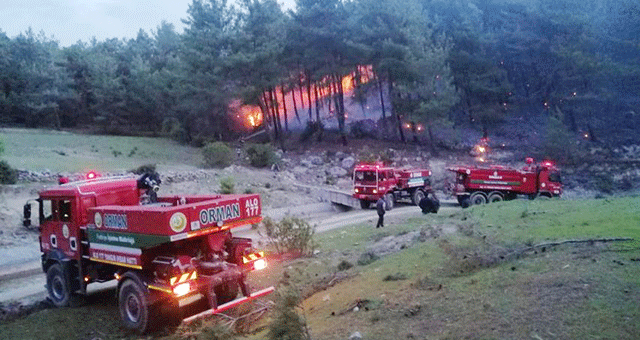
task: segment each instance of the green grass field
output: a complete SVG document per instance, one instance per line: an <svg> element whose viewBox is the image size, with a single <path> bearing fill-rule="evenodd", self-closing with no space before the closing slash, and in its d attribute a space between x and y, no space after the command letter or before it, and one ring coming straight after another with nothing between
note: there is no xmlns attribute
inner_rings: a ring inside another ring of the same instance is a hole
<svg viewBox="0 0 640 340"><path fill-rule="evenodd" d="M21 129L1 129L0 136L5 146L5 152L2 158L8 161L11 166L17 169L40 171L46 169L56 172L73 172L99 169L103 171L118 171L129 170L145 164L157 164L161 166L182 167L196 167L201 165L202 159L199 149L181 145L168 139L159 138L87 135L49 130Z"/></svg>
<svg viewBox="0 0 640 340"><path fill-rule="evenodd" d="M302 303L303 311L314 339L345 339L358 330L365 339L636 339L640 331L640 197L614 199L574 201L518 201L475 207L450 214L426 215L422 218L395 223L385 231L373 229L368 225L350 226L336 233L321 234L316 237L323 255L318 258L297 261L282 270L287 272L290 282L297 287L308 288L311 282L326 281L339 272L336 266L342 259L351 261L366 250L368 244L389 235L401 235L413 230L456 227L459 232L444 234L364 266L356 266L346 271L348 278L335 285L319 289ZM602 243L584 243L538 248L523 252L516 252L531 245L568 240L582 240L630 237L635 241ZM518 255L500 259L501 255L510 253ZM262 339L266 333L260 333L251 339Z"/></svg>

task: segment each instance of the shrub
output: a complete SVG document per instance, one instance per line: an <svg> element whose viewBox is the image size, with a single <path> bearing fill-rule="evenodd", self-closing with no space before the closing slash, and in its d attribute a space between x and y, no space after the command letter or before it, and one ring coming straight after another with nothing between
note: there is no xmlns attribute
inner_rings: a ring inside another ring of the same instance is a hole
<svg viewBox="0 0 640 340"><path fill-rule="evenodd" d="M342 260L338 265L337 267L338 271L344 271L349 269L353 267L353 264L348 261L344 260Z"/></svg>
<svg viewBox="0 0 640 340"><path fill-rule="evenodd" d="M135 147L129 152L128 157L131 157L135 155L138 150L138 149L139 148Z"/></svg>
<svg viewBox="0 0 640 340"><path fill-rule="evenodd" d="M308 255L312 253L315 248L315 244L313 240L313 236L315 232L315 227L310 225L307 221L300 218L289 216L285 216L280 222L276 222L267 216L262 222L266 235L268 244L273 247L277 253L294 253L300 255Z"/></svg>
<svg viewBox="0 0 640 340"><path fill-rule="evenodd" d="M270 166L276 162L276 158L275 153L272 146L268 144L251 144L247 145L245 151L249 157L250 163L252 166L260 168Z"/></svg>
<svg viewBox="0 0 640 340"><path fill-rule="evenodd" d="M301 301L299 294L290 288L288 289L278 289L276 301L274 308L274 315L268 329L267 338L271 340L279 340L283 339L294 340L300 340L311 339L306 324L305 319L299 315L296 311Z"/></svg>
<svg viewBox="0 0 640 340"><path fill-rule="evenodd" d="M380 256L376 255L373 251L367 251L361 255L357 262L358 265L363 266L370 264L378 260Z"/></svg>
<svg viewBox="0 0 640 340"><path fill-rule="evenodd" d="M209 326L203 327L199 336L198 339L215 340L233 340L238 338L235 335L230 329L219 322L217 322Z"/></svg>
<svg viewBox="0 0 640 340"><path fill-rule="evenodd" d="M0 160L0 183L3 184L14 184L16 183L18 178L17 171L10 166L6 161L2 160L1 162Z"/></svg>
<svg viewBox="0 0 640 340"><path fill-rule="evenodd" d="M372 152L369 148L365 146L360 152L358 155L358 160L361 162L368 163L372 163L378 160L378 156Z"/></svg>
<svg viewBox="0 0 640 340"><path fill-rule="evenodd" d="M233 157L231 149L225 144L221 142L214 142L206 145L202 148L202 152L205 166L211 168L222 168L227 167L232 164Z"/></svg>
<svg viewBox="0 0 640 340"><path fill-rule="evenodd" d="M368 147L364 147L358 155L358 161L366 163L373 163L379 161L383 162L385 164L391 164L393 161L393 157L394 155L392 150L388 149L379 153L372 152Z"/></svg>
<svg viewBox="0 0 640 340"><path fill-rule="evenodd" d="M226 177L220 180L220 192L223 194L231 194L235 193L235 186L234 179L230 177Z"/></svg>
<svg viewBox="0 0 640 340"><path fill-rule="evenodd" d="M615 183L612 175L607 173L603 173L598 175L594 178L595 181L595 185L596 189L602 192L607 194L611 194L614 190L615 186Z"/></svg>
<svg viewBox="0 0 640 340"><path fill-rule="evenodd" d="M316 139L320 139L322 138L322 134L324 130L324 125L320 122L312 121L308 121L304 131L302 133L300 137L300 142L305 142L311 140L314 135L318 138Z"/></svg>

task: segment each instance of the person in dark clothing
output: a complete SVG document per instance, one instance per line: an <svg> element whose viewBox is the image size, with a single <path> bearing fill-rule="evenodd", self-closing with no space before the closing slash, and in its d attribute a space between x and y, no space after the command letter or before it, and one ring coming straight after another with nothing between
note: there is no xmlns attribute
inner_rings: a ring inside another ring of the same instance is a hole
<svg viewBox="0 0 640 340"><path fill-rule="evenodd" d="M435 213L439 210L440 204L439 200L437 198L434 193L429 194L431 195L428 194L420 200L418 205L421 209L423 214L426 214L431 212Z"/></svg>
<svg viewBox="0 0 640 340"><path fill-rule="evenodd" d="M376 208L379 218L377 223L376 228L384 227L384 216L386 209L386 203L384 199L380 198L376 203Z"/></svg>

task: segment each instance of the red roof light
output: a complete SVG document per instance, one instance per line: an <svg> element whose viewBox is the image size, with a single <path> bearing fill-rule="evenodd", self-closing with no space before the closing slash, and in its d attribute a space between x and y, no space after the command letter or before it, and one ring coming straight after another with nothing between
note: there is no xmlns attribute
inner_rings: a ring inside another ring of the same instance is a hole
<svg viewBox="0 0 640 340"><path fill-rule="evenodd" d="M90 180L95 179L100 176L99 175L99 174L93 171L91 171L87 173L85 177L86 177L87 180Z"/></svg>

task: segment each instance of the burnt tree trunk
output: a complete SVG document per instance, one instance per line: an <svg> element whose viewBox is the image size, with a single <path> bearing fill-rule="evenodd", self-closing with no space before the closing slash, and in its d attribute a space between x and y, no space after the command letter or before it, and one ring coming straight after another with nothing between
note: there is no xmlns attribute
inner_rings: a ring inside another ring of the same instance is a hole
<svg viewBox="0 0 640 340"><path fill-rule="evenodd" d="M270 104L266 92L262 92L262 99L260 105L261 109L263 113L263 117L265 118L265 125L267 129L267 133L271 142L277 140L277 131L273 125L273 122L270 110ZM273 135L269 132L273 126Z"/></svg>
<svg viewBox="0 0 640 340"><path fill-rule="evenodd" d="M315 101L316 111L316 119L318 128L318 132L317 141L321 143L323 136L323 128L320 117L319 99L318 94L318 90L317 86L314 86Z"/></svg>
<svg viewBox="0 0 640 340"><path fill-rule="evenodd" d="M390 106L391 111L389 115L395 117L396 123L402 143L406 144L406 140L403 129L402 128L401 116L398 114L394 108L393 101L393 81L391 77L392 76L388 76L388 91L391 105Z"/></svg>
<svg viewBox="0 0 640 340"><path fill-rule="evenodd" d="M335 75L338 92L337 98L338 100L338 119L339 127L342 143L345 147L347 144L347 139L345 129L345 122L346 116L345 118L344 95L344 91L341 78L339 75Z"/></svg>
<svg viewBox="0 0 640 340"><path fill-rule="evenodd" d="M438 154L438 153L435 146L435 139L433 135L432 126L432 124L428 124L428 130L431 148L433 156L437 156Z"/></svg>
<svg viewBox="0 0 640 340"><path fill-rule="evenodd" d="M312 113L311 94L311 80L310 73L308 70L306 73L307 86L308 106L309 120L310 122L313 120Z"/></svg>
<svg viewBox="0 0 640 340"><path fill-rule="evenodd" d="M292 99L295 115L297 119L298 122L301 123L301 120L298 112L297 103L295 97L295 88L293 88L291 92Z"/></svg>
<svg viewBox="0 0 640 340"><path fill-rule="evenodd" d="M382 117L383 126L382 127L383 131L386 132L386 118L385 103L384 99L382 83L379 77L377 77L378 86L379 90L381 107Z"/></svg>
<svg viewBox="0 0 640 340"><path fill-rule="evenodd" d="M281 88L282 102L283 112L284 118L285 132L289 132L288 121L288 113L287 111L285 98L284 85L282 85Z"/></svg>

